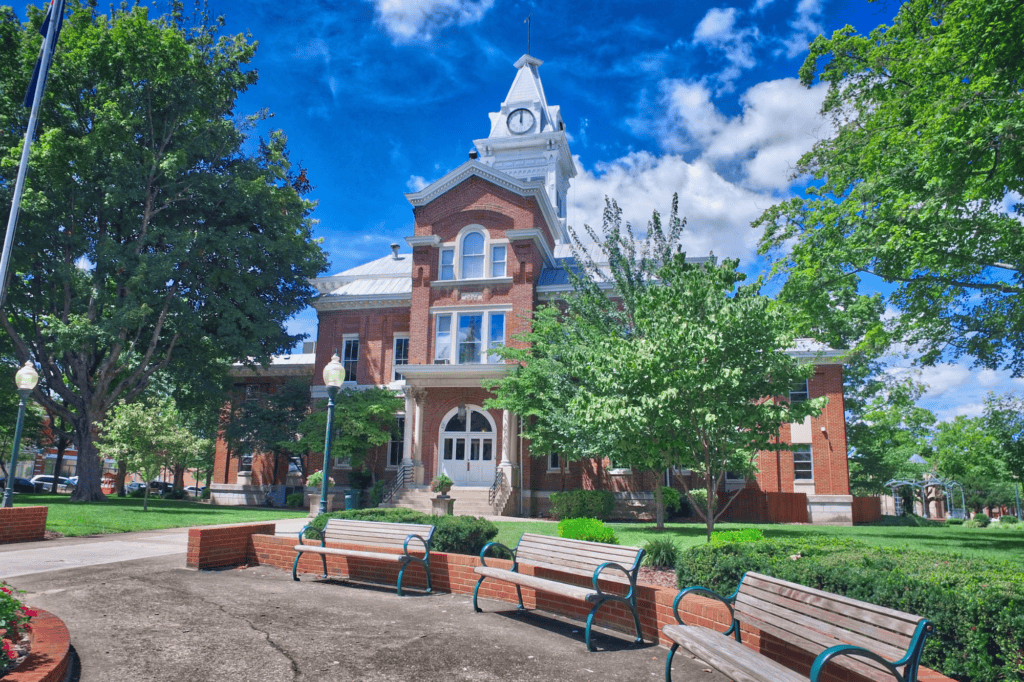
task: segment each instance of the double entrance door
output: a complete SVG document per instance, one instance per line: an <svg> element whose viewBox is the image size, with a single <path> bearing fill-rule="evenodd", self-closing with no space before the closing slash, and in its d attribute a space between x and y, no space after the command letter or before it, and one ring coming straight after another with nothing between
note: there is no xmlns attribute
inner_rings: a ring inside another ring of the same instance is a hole
<svg viewBox="0 0 1024 682"><path fill-rule="evenodd" d="M470 486L489 486L493 481L496 470L495 443L495 432L490 422L482 412L475 410L467 410L467 414L460 416L457 412L446 421L442 428L440 447L441 460L440 467L457 485Z"/></svg>

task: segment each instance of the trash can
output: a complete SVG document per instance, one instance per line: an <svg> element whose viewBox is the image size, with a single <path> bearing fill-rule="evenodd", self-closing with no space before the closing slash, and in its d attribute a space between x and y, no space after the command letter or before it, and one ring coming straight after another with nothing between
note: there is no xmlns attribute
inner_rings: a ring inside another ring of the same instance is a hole
<svg viewBox="0 0 1024 682"><path fill-rule="evenodd" d="M345 493L345 509L350 510L359 509L359 498L361 494L361 490L347 490Z"/></svg>

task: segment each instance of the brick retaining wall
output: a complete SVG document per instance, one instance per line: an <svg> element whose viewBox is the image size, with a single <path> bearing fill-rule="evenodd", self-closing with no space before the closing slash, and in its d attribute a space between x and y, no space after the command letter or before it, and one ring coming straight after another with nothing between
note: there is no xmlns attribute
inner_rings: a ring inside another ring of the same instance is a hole
<svg viewBox="0 0 1024 682"><path fill-rule="evenodd" d="M190 528L186 564L187 568L200 569L209 569L246 564L252 550L252 543L251 539L254 534L274 534L276 526L272 523L237 524Z"/></svg>
<svg viewBox="0 0 1024 682"><path fill-rule="evenodd" d="M45 610L35 609L38 614L30 620L32 642L30 655L19 666L4 677L4 682L59 682L64 680L71 660L69 631L61 619Z"/></svg>
<svg viewBox="0 0 1024 682"><path fill-rule="evenodd" d="M189 529L189 567L207 568L206 562L197 560L193 566L193 557L237 558L237 564L266 565L290 571L295 558L295 537L272 535L274 524L249 524ZM472 570L481 563L476 556L431 552L431 574L433 590L471 595L479 578ZM639 585L638 590L638 612L645 641L657 641L664 646L672 645L661 633L663 625L676 622L672 613L672 604L678 589ZM398 565L394 563L333 555L326 557L329 575L346 575L354 580L393 585L397 583ZM779 640L754 629L743 627L742 636L746 645L805 674L809 673L811 660ZM725 631L729 623L728 610L718 602L707 598L693 597L684 601L680 610L686 622ZM590 606L555 594L522 587L523 603L528 608L537 608L582 620L588 615ZM633 635L633 620L630 611L623 604L613 603L602 607L594 621L599 625ZM512 584L490 579L481 586L479 594L481 598L517 603L516 590ZM590 579L543 569L535 572L528 566L521 566L524 573L590 587ZM403 588L425 589L427 583L421 566L410 564L403 581ZM298 566L299 573L320 574L323 568L320 555L303 553ZM949 678L922 667L919 673L919 682L952 682ZM862 678L846 671L822 677L832 682L862 682ZM381 548L329 543L333 546L381 552ZM511 561L488 560L488 565L509 568ZM216 550L208 545L227 544L223 550ZM477 615L467 610L467 619ZM615 583L601 587L615 589ZM270 525L270 531L261 530Z"/></svg>
<svg viewBox="0 0 1024 682"><path fill-rule="evenodd" d="M0 544L41 540L45 539L45 531L48 507L44 506L32 506L30 507L20 507L0 508Z"/></svg>

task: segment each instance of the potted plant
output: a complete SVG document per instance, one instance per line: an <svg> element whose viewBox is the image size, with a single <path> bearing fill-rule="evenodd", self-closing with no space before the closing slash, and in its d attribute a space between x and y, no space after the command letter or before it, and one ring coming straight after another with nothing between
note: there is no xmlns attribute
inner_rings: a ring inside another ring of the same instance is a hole
<svg viewBox="0 0 1024 682"><path fill-rule="evenodd" d="M447 494L454 484L454 481L446 475L446 473L442 472L433 479L430 486L431 491L439 493L438 498L447 498L449 494Z"/></svg>
<svg viewBox="0 0 1024 682"><path fill-rule="evenodd" d="M323 470L314 472L307 477L306 484L307 488L313 488L316 492L307 492L309 502L310 516L316 516L318 513L321 487L323 482ZM332 508L334 493L327 493L327 509L329 512ZM334 479L328 475L328 488L334 487L335 483Z"/></svg>

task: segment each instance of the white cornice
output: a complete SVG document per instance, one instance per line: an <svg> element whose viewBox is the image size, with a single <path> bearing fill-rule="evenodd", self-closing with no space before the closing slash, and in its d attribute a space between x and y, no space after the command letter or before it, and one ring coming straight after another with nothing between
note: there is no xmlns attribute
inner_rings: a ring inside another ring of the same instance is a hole
<svg viewBox="0 0 1024 682"><path fill-rule="evenodd" d="M482 278L464 279L442 280L435 280L430 282L430 287L443 288L450 288L471 287L475 288L493 286L502 286L512 284L514 278L510 277L500 277L496 278Z"/></svg>
<svg viewBox="0 0 1024 682"><path fill-rule="evenodd" d="M411 236L405 237L405 240L410 247L414 248L418 246L426 246L436 248L442 246L442 241L440 237L436 235L427 235L425 236Z"/></svg>
<svg viewBox="0 0 1024 682"><path fill-rule="evenodd" d="M539 229L535 228L525 229L507 231L506 236L510 242L532 240L542 254L546 267L555 267L556 263L554 255L543 235Z"/></svg>
<svg viewBox="0 0 1024 682"><path fill-rule="evenodd" d="M832 349L828 349L813 351L806 350L786 349L786 354L795 359L801 364L847 364L846 351Z"/></svg>
<svg viewBox="0 0 1024 682"><path fill-rule="evenodd" d="M327 296L316 299L311 305L318 311L349 309L394 308L407 307L411 305L411 294L405 293L401 294L387 294L352 296L348 297L336 296Z"/></svg>
<svg viewBox="0 0 1024 682"><path fill-rule="evenodd" d="M320 293L329 294L345 284L359 281L374 280L407 280L411 278L411 272L406 272L402 273L367 274L349 275L338 275L311 279L310 282Z"/></svg>
<svg viewBox="0 0 1024 682"><path fill-rule="evenodd" d="M551 235L566 242L567 237L543 186L543 182L529 182L521 181L476 159L470 159L460 166L418 192L404 194L408 201L415 207L425 206L471 177L475 176L520 196L533 198L537 202Z"/></svg>
<svg viewBox="0 0 1024 682"><path fill-rule="evenodd" d="M499 304L495 305L487 304L464 304L458 305L430 306L429 310L430 314L458 312L512 312L513 308L512 304Z"/></svg>
<svg viewBox="0 0 1024 682"><path fill-rule="evenodd" d="M516 364L494 364L403 365L401 371L406 380L407 387L470 387L479 388L482 381L500 379L514 369Z"/></svg>

